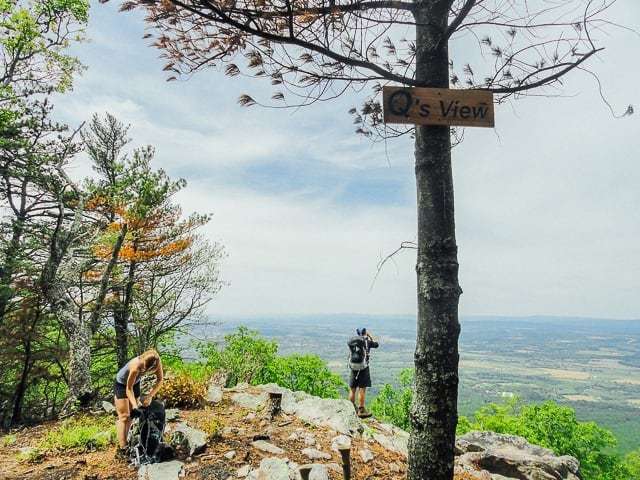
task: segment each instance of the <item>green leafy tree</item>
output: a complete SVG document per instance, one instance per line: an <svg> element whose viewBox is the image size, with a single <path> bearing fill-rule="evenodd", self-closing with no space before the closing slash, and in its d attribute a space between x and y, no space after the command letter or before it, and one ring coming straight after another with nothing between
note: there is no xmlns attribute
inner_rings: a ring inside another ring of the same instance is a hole
<svg viewBox="0 0 640 480"><path fill-rule="evenodd" d="M229 373L228 385L234 385L240 382L246 382L252 384L262 384L267 377L268 366L273 363L276 357L278 346L276 342L264 339L256 332L241 325L237 331L225 336L223 345L218 345L214 343L201 343L198 347L199 352L204 359L206 366L212 369L224 369Z"/></svg>
<svg viewBox="0 0 640 480"><path fill-rule="evenodd" d="M225 336L222 344L203 342L198 345L198 350L202 358L202 363L209 373L219 369L225 370L228 374L227 384L231 386L241 382L246 382L254 385L270 383L275 383L283 387L306 392L316 396L327 398L338 398L344 393L345 385L340 376L332 372L318 355L299 355L279 356L277 343L261 337L259 333L241 325L236 331ZM176 371L189 371L190 367L177 366ZM200 370L196 369L194 373L200 375Z"/></svg>
<svg viewBox="0 0 640 480"><path fill-rule="evenodd" d="M268 364L262 380L268 383L274 383L294 391L302 391L324 398L338 398L345 393L346 385L340 376L330 371L324 361L316 355L301 355L295 354L287 356L278 356Z"/></svg>
<svg viewBox="0 0 640 480"><path fill-rule="evenodd" d="M0 38L0 62L4 68L0 72L0 107L5 108L7 104L19 98L24 98L39 94L48 94L54 91L63 92L71 88L73 76L82 67L79 61L67 52L71 42L82 40L88 16L89 3L85 0L0 0L0 28L3 34Z"/></svg>
<svg viewBox="0 0 640 480"><path fill-rule="evenodd" d="M410 411L413 394L413 390L414 374L413 369L405 369L400 374L400 384L398 390L389 384L385 385L371 403L371 411L377 418L391 423L403 429L409 431L411 427L410 418Z"/></svg>

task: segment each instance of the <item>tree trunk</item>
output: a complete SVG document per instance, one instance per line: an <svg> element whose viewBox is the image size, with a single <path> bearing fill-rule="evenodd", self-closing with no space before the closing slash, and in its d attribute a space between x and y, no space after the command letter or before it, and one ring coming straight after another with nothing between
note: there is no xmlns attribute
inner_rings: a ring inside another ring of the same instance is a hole
<svg viewBox="0 0 640 480"><path fill-rule="evenodd" d="M16 218L12 223L12 237L5 251L5 261L0 270L0 326L4 323L5 317L9 303L13 297L13 290L11 284L20 245L24 228L24 218Z"/></svg>
<svg viewBox="0 0 640 480"><path fill-rule="evenodd" d="M69 362L68 366L69 378L69 388L71 396L79 401L81 406L86 406L93 398L94 394L91 383L90 367L91 365L91 342L92 332L90 324L87 322L75 322L75 327L66 333L69 344Z"/></svg>
<svg viewBox="0 0 640 480"><path fill-rule="evenodd" d="M137 263L135 260L130 262L128 271L126 284L124 289L122 301L118 305L114 313L114 321L116 337L116 348L118 367L120 368L126 364L128 360L128 324L130 316L131 303L133 295L133 288L135 280L135 274ZM138 243L136 239L133 244L133 252L137 252Z"/></svg>
<svg viewBox="0 0 640 480"><path fill-rule="evenodd" d="M417 340L415 355L415 390L411 412L412 431L409 443L409 460L408 479L413 480L451 480L453 476L455 433L457 421L458 355L458 338L460 329L458 321L458 302L461 291L458 282L458 268L455 229L450 134L449 128L440 126L417 126L416 130L415 149L418 219L417 292L418 305ZM416 79L429 87L449 88L449 72L447 40L443 38L448 18L448 0L425 0L416 2L416 34Z"/></svg>
<svg viewBox="0 0 640 480"><path fill-rule="evenodd" d="M25 348L22 373L21 372L20 380L16 388L14 393L12 414L10 423L11 427L17 425L22 419L22 407L25 393L27 386L27 382L33 363L31 353L31 332L29 332L28 337L25 343Z"/></svg>

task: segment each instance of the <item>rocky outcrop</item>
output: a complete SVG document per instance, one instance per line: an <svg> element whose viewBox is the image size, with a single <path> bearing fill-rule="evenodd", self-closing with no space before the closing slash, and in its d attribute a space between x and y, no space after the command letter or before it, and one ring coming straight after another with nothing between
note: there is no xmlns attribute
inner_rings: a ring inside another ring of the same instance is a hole
<svg viewBox="0 0 640 480"><path fill-rule="evenodd" d="M294 392L274 384L257 386L260 393L252 393L245 390L232 394L231 398L233 402L244 408L255 410L262 409L266 404L269 391L283 393L281 407L283 413L295 416L312 425L331 428L337 432L348 435L354 435L363 432L363 424L356 414L352 404L347 399L323 399L301 392Z"/></svg>
<svg viewBox="0 0 640 480"><path fill-rule="evenodd" d="M573 456L557 456L550 450L528 443L524 438L490 432L471 432L457 439L456 446L457 453L456 462L456 469L459 473L466 472L473 475L480 480L580 480L579 463Z"/></svg>

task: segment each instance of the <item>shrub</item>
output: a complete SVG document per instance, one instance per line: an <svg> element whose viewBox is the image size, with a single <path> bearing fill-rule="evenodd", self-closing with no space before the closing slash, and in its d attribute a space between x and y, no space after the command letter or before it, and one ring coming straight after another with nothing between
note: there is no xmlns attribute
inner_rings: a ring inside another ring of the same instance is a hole
<svg viewBox="0 0 640 480"><path fill-rule="evenodd" d="M112 417L78 417L65 420L60 425L49 431L45 437L38 446L37 450L47 451L51 450L58 451L74 450L83 451L90 451L103 449L114 443L116 435L114 423Z"/></svg>
<svg viewBox="0 0 640 480"><path fill-rule="evenodd" d="M206 391L206 386L204 382L195 379L185 373L181 373L165 379L158 393L158 397L165 401L165 406L192 409L201 406L204 402Z"/></svg>
<svg viewBox="0 0 640 480"><path fill-rule="evenodd" d="M197 425L206 433L209 440L220 438L222 433L223 425L218 419L214 418L208 418L204 421Z"/></svg>
<svg viewBox="0 0 640 480"><path fill-rule="evenodd" d="M413 373L413 369L405 369L400 374L400 389L396 390L389 384L385 385L375 398L371 404L371 412L378 418L406 430L410 430L410 416L409 416L412 398Z"/></svg>
<svg viewBox="0 0 640 480"><path fill-rule="evenodd" d="M213 343L202 343L198 345L198 350L204 360L205 366L211 370L223 369L229 372L227 386L233 386L240 382L245 382L253 384L265 384L267 368L275 359L278 347L276 342L269 341L259 336L258 332L240 326L237 331L224 337L224 347Z"/></svg>
<svg viewBox="0 0 640 480"><path fill-rule="evenodd" d="M319 397L328 398L339 398L345 391L346 385L340 376L330 371L325 362L316 355L295 355L276 357L267 366L263 375L263 380L268 383L275 383L281 386L295 391L300 390Z"/></svg>

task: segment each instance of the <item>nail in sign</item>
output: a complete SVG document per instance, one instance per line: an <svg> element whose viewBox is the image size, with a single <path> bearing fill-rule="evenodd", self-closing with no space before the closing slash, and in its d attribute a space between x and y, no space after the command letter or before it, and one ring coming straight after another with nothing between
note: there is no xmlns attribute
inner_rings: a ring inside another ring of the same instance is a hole
<svg viewBox="0 0 640 480"><path fill-rule="evenodd" d="M469 90L395 87L385 86L383 89L384 123L395 123L429 125L461 126L478 127L494 127L494 115L493 94L485 90Z"/></svg>

